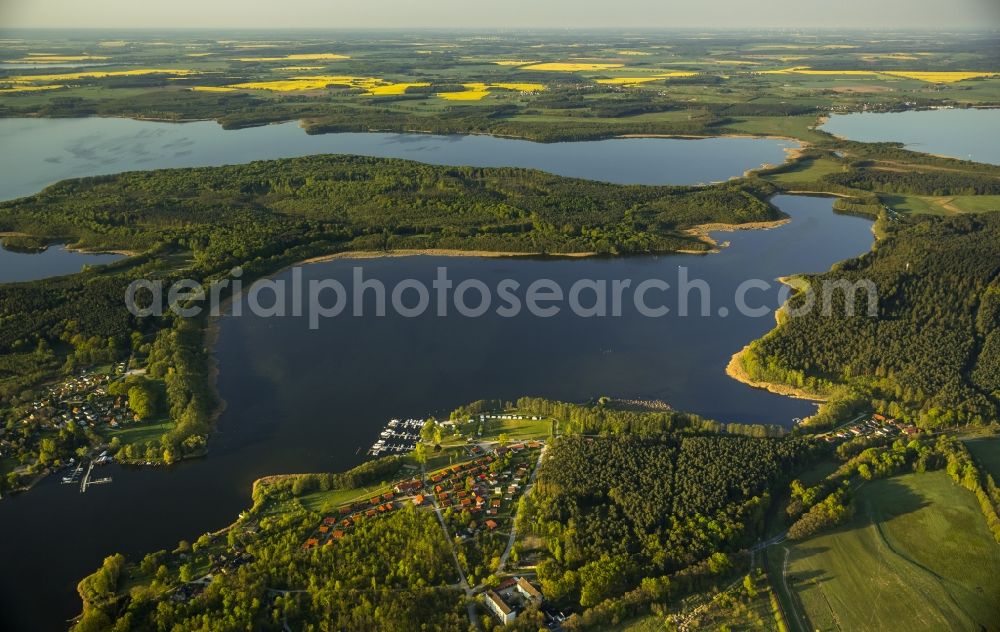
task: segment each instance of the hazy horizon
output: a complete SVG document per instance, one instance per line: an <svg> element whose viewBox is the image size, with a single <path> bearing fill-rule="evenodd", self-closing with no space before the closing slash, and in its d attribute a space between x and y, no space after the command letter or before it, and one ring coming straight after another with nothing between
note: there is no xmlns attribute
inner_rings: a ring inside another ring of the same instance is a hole
<svg viewBox="0 0 1000 632"><path fill-rule="evenodd" d="M197 0L175 0L169 3L137 3L132 0L95 0L84 4L76 0L3 0L0 10L0 29L88 28L93 29L244 29L261 30L414 29L481 30L625 29L644 30L695 29L815 29L988 30L1000 28L1000 3L995 0L953 0L947 3L936 0L844 0L836 5L798 0L776 0L752 6L737 0L716 0L710 3L689 1L619 0L613 3L590 0L548 0L543 3L526 0L509 0L501 5L454 0L436 0L431 4L420 4L407 0L370 0L366 2L333 3L328 0L288 0L249 7L238 0L219 0L208 3Z"/></svg>

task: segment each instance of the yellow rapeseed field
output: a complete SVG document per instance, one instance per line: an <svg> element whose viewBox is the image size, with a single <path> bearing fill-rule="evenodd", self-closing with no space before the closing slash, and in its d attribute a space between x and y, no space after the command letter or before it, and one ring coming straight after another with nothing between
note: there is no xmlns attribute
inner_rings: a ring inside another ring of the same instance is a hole
<svg viewBox="0 0 1000 632"><path fill-rule="evenodd" d="M400 95L405 94L407 89L411 87L429 87L431 84L427 82L404 82L400 83L392 83L371 87L366 94L374 96Z"/></svg>
<svg viewBox="0 0 1000 632"><path fill-rule="evenodd" d="M284 67L279 67L274 70L281 71L294 71L298 72L307 71L320 70L324 68L324 66L288 66Z"/></svg>
<svg viewBox="0 0 1000 632"><path fill-rule="evenodd" d="M998 73L982 72L948 71L937 72L933 71L901 71L889 70L885 71L863 70L814 70L805 65L786 69L759 71L763 74L800 74L818 76L886 76L905 78L934 83L952 83L975 78L990 77L997 76Z"/></svg>
<svg viewBox="0 0 1000 632"><path fill-rule="evenodd" d="M625 67L624 64L610 63L582 63L560 62L547 62L518 67L522 70L551 71L571 72L601 70Z"/></svg>
<svg viewBox="0 0 1000 632"><path fill-rule="evenodd" d="M62 85L44 85L40 86L20 85L16 85L5 89L0 89L0 94L15 92L22 92L39 91L55 89L65 87Z"/></svg>
<svg viewBox="0 0 1000 632"><path fill-rule="evenodd" d="M230 92L237 91L237 88L230 87L224 86L194 86L191 88L193 91L216 92Z"/></svg>
<svg viewBox="0 0 1000 632"><path fill-rule="evenodd" d="M653 75L638 77L620 77L596 80L597 83L607 85L634 85L671 78L682 77L689 77L697 75L697 72L687 71L670 71Z"/></svg>
<svg viewBox="0 0 1000 632"><path fill-rule="evenodd" d="M199 74L199 71L184 69L135 69L119 71L86 71L82 72L38 75L24 75L7 78L5 81L22 84L50 81L65 82L88 78L99 78L153 74L166 74L180 76Z"/></svg>
<svg viewBox="0 0 1000 632"><path fill-rule="evenodd" d="M647 76L643 77L620 77L604 79L597 79L595 83L607 85L636 85L660 80L662 78L655 76Z"/></svg>
<svg viewBox="0 0 1000 632"><path fill-rule="evenodd" d="M39 53L29 53L27 57L14 61L33 63L46 63L69 62L99 60L105 60L110 58L108 56L88 55L59 55Z"/></svg>
<svg viewBox="0 0 1000 632"><path fill-rule="evenodd" d="M465 91L455 92L447 92L437 93L437 96L447 100L457 100L466 101L481 100L490 94L490 89L494 88L518 91L541 91L546 89L545 84L533 83L491 83L474 82L461 84L467 89Z"/></svg>
<svg viewBox="0 0 1000 632"><path fill-rule="evenodd" d="M280 57L252 57L236 58L236 61L245 62L263 62L286 61L308 61L331 60L338 60L351 59L346 55L327 53L320 53L318 54L292 54Z"/></svg>
<svg viewBox="0 0 1000 632"><path fill-rule="evenodd" d="M233 84L227 87L243 89L258 89L283 92L292 91L319 90L331 85L348 86L346 87L369 89L384 84L381 79L370 77L342 76L306 76L292 77L288 79Z"/></svg>
<svg viewBox="0 0 1000 632"><path fill-rule="evenodd" d="M488 84L487 88L497 88L518 91L542 91L546 89L546 85L539 83L519 83L501 82L499 83L492 83Z"/></svg>
<svg viewBox="0 0 1000 632"><path fill-rule="evenodd" d="M532 60L499 60L492 63L503 66L520 66L534 64L539 62Z"/></svg>
<svg viewBox="0 0 1000 632"><path fill-rule="evenodd" d="M942 72L904 71L885 71L883 74L934 83L952 83L970 79L997 76L998 73L950 71Z"/></svg>

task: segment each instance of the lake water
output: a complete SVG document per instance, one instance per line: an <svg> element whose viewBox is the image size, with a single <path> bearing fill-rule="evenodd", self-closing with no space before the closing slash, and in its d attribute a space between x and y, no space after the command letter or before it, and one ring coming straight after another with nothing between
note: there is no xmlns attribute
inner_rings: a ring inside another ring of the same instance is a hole
<svg viewBox="0 0 1000 632"><path fill-rule="evenodd" d="M739 315L732 305L736 286L750 277L772 282L771 290L750 293L748 303L775 308L778 302L776 277L797 272L824 272L836 261L862 254L872 246L869 220L832 213L830 198L782 196L774 200L793 220L777 229L717 234L732 244L717 254L573 260L416 257L332 261L304 267L304 280L331 277L347 281L355 265L363 266L365 276L391 285L407 277L430 281L439 266L446 266L453 281L476 277L492 288L499 279L512 278L523 284L544 277L568 284L580 279L665 279L673 285L679 265L688 267L690 279L703 279L711 285L711 317L646 318L626 307L621 318L578 318L562 314L547 320L526 315L505 319L490 313L480 318L333 318L311 332L303 318L222 317L216 353L220 371L218 388L228 405L212 438L210 457L170 467L129 470L113 465L101 473L115 477L113 484L94 487L85 494L51 476L29 493L0 501L0 559L8 570L0 574L0 629L58 629L81 608L74 585L114 551L134 558L227 525L248 505L252 480L266 474L347 469L365 459L364 453L389 417L440 415L474 399L531 395L578 401L602 395L660 398L679 408L722 420L785 424L814 410L813 404L749 388L728 378L723 372L731 354L775 326L772 314L754 318ZM719 317L717 308L729 306L730 315Z"/></svg>
<svg viewBox="0 0 1000 632"><path fill-rule="evenodd" d="M13 282L28 281L80 272L85 265L98 265L110 263L122 258L122 255L106 253L87 253L68 250L65 246L53 246L40 253L26 253L11 251L0 246L0 284Z"/></svg>
<svg viewBox="0 0 1000 632"><path fill-rule="evenodd" d="M147 169L219 165L327 153L337 153L409 159L433 164L489 167L514 166L540 169L561 175L630 184L694 184L725 180L765 164L777 164L786 160L785 150L799 145L785 140L749 138L674 139L638 138L547 144L485 136L445 136L418 134L361 133L309 135L295 122L237 130L223 130L216 122L165 123L112 118L21 119L0 119L0 200L33 194L45 186L62 179Z"/></svg>
<svg viewBox="0 0 1000 632"><path fill-rule="evenodd" d="M931 110L885 113L855 113L831 116L821 129L837 136L857 141L872 142L902 142L909 149L922 152L1000 165L1000 109L938 109Z"/></svg>

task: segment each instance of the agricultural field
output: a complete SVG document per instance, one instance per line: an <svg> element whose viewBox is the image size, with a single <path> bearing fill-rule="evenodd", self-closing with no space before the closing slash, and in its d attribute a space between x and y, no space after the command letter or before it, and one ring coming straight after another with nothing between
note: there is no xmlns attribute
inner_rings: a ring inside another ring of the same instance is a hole
<svg viewBox="0 0 1000 632"><path fill-rule="evenodd" d="M827 158L808 159L785 171L767 176L768 180L793 188L799 183L808 183L815 182L827 175L844 171L844 165L839 161Z"/></svg>
<svg viewBox="0 0 1000 632"><path fill-rule="evenodd" d="M120 115L167 120L216 119L229 127L303 118L310 129L325 131L333 118L338 128L385 129L388 118L407 130L488 132L544 140L565 140L632 133L692 135L742 134L787 136L813 142L826 138L813 129L826 112L893 109L934 104L1000 104L1000 77L990 39L983 35L952 42L915 34L904 41L859 36L824 39L791 35L779 40L760 33L729 33L708 38L674 33L629 37L604 33L582 40L579 36L523 35L491 39L343 33L334 38L306 37L282 40L210 39L201 34L180 32L169 41L140 37L121 40L94 33L91 40L5 39L0 49L0 116L43 115Z"/></svg>
<svg viewBox="0 0 1000 632"><path fill-rule="evenodd" d="M847 525L798 543L783 543L770 551L778 568L785 567L784 580L793 597L794 617L809 622L804 627L817 630L861 630L935 629L1000 630L1000 549L991 538L973 495L953 484L943 471L919 474L911 474L868 482L857 491L855 515Z"/></svg>
<svg viewBox="0 0 1000 632"><path fill-rule="evenodd" d="M883 197L883 201L890 207L899 212L920 213L940 215L947 215L959 213L983 212L1000 210L1000 195L964 196L927 196L905 195L889 195Z"/></svg>

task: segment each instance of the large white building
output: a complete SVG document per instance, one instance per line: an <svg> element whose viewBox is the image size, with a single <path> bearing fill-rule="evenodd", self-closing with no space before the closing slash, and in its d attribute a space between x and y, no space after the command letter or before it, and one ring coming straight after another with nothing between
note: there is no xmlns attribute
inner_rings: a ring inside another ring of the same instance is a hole
<svg viewBox="0 0 1000 632"><path fill-rule="evenodd" d="M492 590L488 590L485 594L485 601L488 608L505 624L512 622L516 618L516 614L513 610L497 593Z"/></svg>

